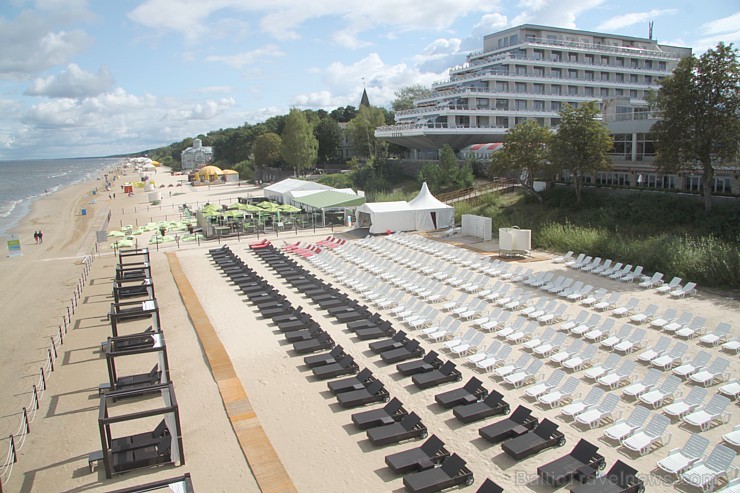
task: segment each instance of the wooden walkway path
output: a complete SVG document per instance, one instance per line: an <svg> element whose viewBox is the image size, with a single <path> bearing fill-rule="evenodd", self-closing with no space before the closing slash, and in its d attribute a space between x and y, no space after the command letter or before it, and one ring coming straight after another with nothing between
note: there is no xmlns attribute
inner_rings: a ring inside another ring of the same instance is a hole
<svg viewBox="0 0 740 493"><path fill-rule="evenodd" d="M262 493L298 492L259 422L246 393L235 371L227 353L180 264L179 260L174 252L167 252L167 256L170 269L188 313L207 358L213 376L218 386L225 408L233 429Z"/></svg>

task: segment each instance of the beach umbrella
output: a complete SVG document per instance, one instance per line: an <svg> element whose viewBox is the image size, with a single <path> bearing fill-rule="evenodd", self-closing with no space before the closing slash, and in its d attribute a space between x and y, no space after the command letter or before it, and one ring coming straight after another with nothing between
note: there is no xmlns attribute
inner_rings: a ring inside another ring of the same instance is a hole
<svg viewBox="0 0 740 493"><path fill-rule="evenodd" d="M283 204L278 206L278 208L281 212L286 213L295 213L300 212L299 208L289 204Z"/></svg>
<svg viewBox="0 0 740 493"><path fill-rule="evenodd" d="M125 237L126 235L125 233L115 230L117 231L113 231L109 232L107 236L110 237Z"/></svg>

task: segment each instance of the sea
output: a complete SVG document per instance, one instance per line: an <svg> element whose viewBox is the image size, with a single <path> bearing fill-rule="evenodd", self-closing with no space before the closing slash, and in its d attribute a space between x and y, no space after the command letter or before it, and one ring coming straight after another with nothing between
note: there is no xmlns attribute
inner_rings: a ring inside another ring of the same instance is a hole
<svg viewBox="0 0 740 493"><path fill-rule="evenodd" d="M99 177L122 162L121 158L66 158L59 159L0 161L0 236L14 233L13 229L29 212L34 201L47 194L53 194L64 187Z"/></svg>

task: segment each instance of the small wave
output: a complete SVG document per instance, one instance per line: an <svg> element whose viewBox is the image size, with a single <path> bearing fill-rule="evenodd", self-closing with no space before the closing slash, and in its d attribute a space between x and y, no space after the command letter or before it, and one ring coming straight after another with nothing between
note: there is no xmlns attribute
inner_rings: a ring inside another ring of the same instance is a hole
<svg viewBox="0 0 740 493"><path fill-rule="evenodd" d="M18 204L22 202L22 200L13 200L11 201L6 201L0 202L0 217L7 217L11 214Z"/></svg>

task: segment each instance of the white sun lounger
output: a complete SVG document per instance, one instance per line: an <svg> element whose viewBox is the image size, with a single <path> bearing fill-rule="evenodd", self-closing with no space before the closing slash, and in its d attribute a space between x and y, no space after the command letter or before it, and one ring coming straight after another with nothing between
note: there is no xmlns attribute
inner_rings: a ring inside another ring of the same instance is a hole
<svg viewBox="0 0 740 493"><path fill-rule="evenodd" d="M694 465L702 458L710 442L708 438L697 434L692 434L682 448L671 449L666 457L657 462L657 466L662 470L670 474L678 475Z"/></svg>

